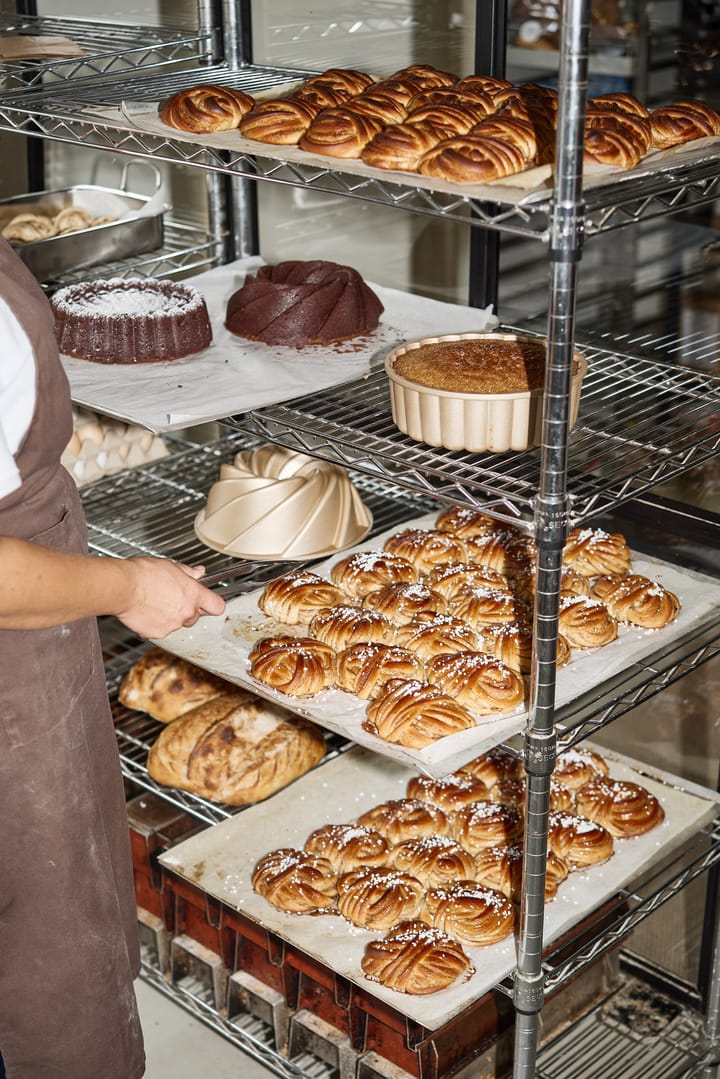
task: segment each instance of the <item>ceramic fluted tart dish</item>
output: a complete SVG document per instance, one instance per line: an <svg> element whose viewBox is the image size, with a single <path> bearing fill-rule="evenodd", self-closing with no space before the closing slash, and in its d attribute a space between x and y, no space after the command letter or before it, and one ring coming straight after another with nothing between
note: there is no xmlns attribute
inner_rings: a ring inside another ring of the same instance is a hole
<svg viewBox="0 0 720 1079"><path fill-rule="evenodd" d="M384 365L389 381L393 421L404 434L430 445L472 452L522 451L540 444L542 431L543 393L546 347L545 339L502 333L464 333L425 338L400 345L388 354ZM571 430L577 419L582 381L587 367L586 358L576 351L573 360L569 421Z"/></svg>

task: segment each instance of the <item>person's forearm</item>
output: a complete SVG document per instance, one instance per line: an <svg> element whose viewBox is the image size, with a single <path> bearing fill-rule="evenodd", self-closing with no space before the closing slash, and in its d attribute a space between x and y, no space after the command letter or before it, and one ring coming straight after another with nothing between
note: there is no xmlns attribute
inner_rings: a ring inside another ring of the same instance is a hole
<svg viewBox="0 0 720 1079"><path fill-rule="evenodd" d="M35 543L9 537L0 537L0 629L38 629L73 621L84 617L119 613L127 608L131 601L135 568L128 560L62 553Z"/></svg>

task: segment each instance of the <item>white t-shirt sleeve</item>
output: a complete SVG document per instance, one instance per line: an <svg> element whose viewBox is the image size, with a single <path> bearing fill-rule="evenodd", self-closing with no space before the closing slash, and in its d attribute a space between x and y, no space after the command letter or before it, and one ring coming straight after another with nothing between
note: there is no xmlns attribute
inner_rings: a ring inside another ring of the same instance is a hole
<svg viewBox="0 0 720 1079"><path fill-rule="evenodd" d="M21 480L15 459L15 455L29 427L35 409L35 361L30 341L7 303L0 297L0 340L2 347L0 354L0 499L21 486Z"/></svg>

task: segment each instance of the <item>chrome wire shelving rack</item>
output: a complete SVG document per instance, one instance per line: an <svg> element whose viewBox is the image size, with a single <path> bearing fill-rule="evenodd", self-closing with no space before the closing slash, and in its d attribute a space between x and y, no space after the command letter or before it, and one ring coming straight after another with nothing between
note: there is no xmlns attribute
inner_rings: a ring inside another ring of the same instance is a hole
<svg viewBox="0 0 720 1079"><path fill-rule="evenodd" d="M578 422L569 439L568 466L569 515L571 526L602 516L624 502L709 460L720 451L720 427L717 422L720 405L720 376L658 361L656 355L639 356L643 342L632 340L632 350L578 343L588 362ZM531 532L541 464L538 452L475 454L433 448L402 435L392 421L387 378L381 369L368 376L331 389L228 419L224 422L288 446L385 479L397 485L438 499L472 505ZM699 352L702 345L694 339L693 348Z"/></svg>
<svg viewBox="0 0 720 1079"><path fill-rule="evenodd" d="M125 78L138 70L161 70L186 64L209 61L213 53L213 34L209 31L167 27L135 26L79 19L0 13L0 34L26 37L30 42L34 36L67 38L81 49L83 55L50 59L0 60L0 89L4 93L36 87L61 84L82 79L121 74Z"/></svg>
<svg viewBox="0 0 720 1079"><path fill-rule="evenodd" d="M145 103L150 110L157 102L200 81L231 86L252 94L284 87L293 80L305 78L312 72L246 64L233 67L223 63L169 73L135 74L132 78L110 77L6 93L0 100L0 129L98 149L196 167L245 179L263 180L374 203L512 235L529 236L548 242L552 197L550 190L531 193L514 202L490 202L463 194L461 185L451 193L405 183L396 176L356 174L339 170L337 159L327 165L284 160L280 150L253 154L244 146L237 151L212 147L166 135L146 132L134 126L121 109L124 101L134 108ZM720 174L716 152L706 158L686 160L682 154L672 155L661 167L616 174L610 181L588 187L584 194L586 236L647 219L675 214L683 208L709 203L720 195Z"/></svg>
<svg viewBox="0 0 720 1079"><path fill-rule="evenodd" d="M226 437L200 445L177 443L180 447L169 456L152 463L99 480L81 491L92 552L100 555L126 557L141 555L167 557L194 564L202 563L215 582L212 586L227 598L262 588L270 579L294 567L298 563L238 561L208 548L196 538L193 525L196 514L205 507L208 491L217 478L221 463L231 461L237 452L258 445L258 440L239 432L230 432ZM720 612L678 641L659 646L656 651L557 710L557 734L564 750L593 735L720 653ZM117 732L125 775L129 780L174 802L179 797L184 808L211 824L220 818L216 807L190 796L160 787L147 775L146 756L160 729L154 720L116 705ZM438 502L389 487L385 480L355 472L352 476L373 516L375 534L439 507ZM105 643L107 682L114 695L122 677L148 645L117 630Z"/></svg>

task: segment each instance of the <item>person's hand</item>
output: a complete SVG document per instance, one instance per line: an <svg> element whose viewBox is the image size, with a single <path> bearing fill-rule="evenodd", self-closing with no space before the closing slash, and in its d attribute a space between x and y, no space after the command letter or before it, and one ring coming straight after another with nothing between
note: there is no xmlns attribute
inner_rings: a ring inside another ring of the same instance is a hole
<svg viewBox="0 0 720 1079"><path fill-rule="evenodd" d="M201 615L221 615L225 608L224 600L199 582L205 571L203 566L192 567L164 559L145 557L126 559L130 588L127 606L116 615L123 624L141 636L158 639L183 626L193 626Z"/></svg>

